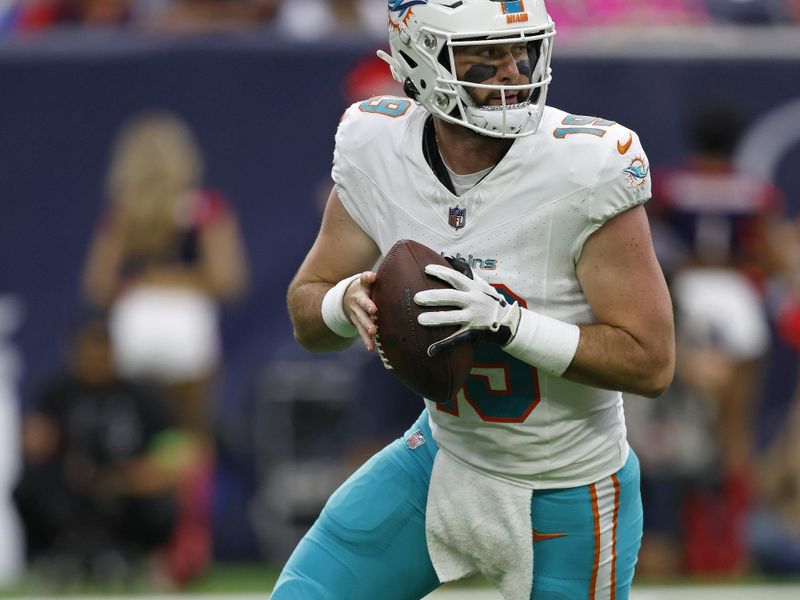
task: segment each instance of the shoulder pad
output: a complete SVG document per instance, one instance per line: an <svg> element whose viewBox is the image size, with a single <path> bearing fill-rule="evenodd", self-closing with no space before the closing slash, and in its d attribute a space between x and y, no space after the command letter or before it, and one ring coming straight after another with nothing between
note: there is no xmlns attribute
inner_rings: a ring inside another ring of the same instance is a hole
<svg viewBox="0 0 800 600"><path fill-rule="evenodd" d="M605 118L573 115L549 107L542 122L543 134L547 139L552 152L571 165L569 177L577 183L590 186L597 178L604 179L610 178L612 173L618 174L629 168L631 176L635 178L634 172L637 167L636 158L644 159L644 153L636 133L620 124ZM602 171L609 171L604 177Z"/></svg>
<svg viewBox="0 0 800 600"><path fill-rule="evenodd" d="M389 129L396 126L412 113L415 105L411 99L388 96L379 96L355 103L348 108L343 115L338 128L336 138L336 143L340 150L348 153L369 144L375 139L381 136Z"/></svg>

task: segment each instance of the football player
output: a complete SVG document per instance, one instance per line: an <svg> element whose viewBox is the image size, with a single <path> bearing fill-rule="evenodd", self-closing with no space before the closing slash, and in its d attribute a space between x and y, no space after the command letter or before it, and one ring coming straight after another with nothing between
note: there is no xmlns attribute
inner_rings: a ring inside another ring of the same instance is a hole
<svg viewBox="0 0 800 600"><path fill-rule="evenodd" d="M376 307L369 297L376 262L398 239L411 238L447 255L469 257L474 279L447 268L428 266L426 272L451 284L454 289L421 291L414 300L422 306L451 306L455 309L423 313L418 320L425 326L457 325L460 331L443 346L468 336L480 341L470 379L453 402L430 402L404 436L374 456L337 490L283 569L272 599L413 599L423 597L442 583L481 572L509 599L627 599L643 529L638 460L627 444L621 391L656 397L667 387L673 374L674 338L671 303L663 276L655 257L643 204L650 196L649 164L635 132L609 120L569 114L545 105L555 27L541 0L389 0L390 55L382 54L409 97L374 97L349 107L338 129L333 169L334 183L318 237L289 288L288 304L297 340L309 350L327 351L345 348L359 336L369 351L374 349Z"/></svg>

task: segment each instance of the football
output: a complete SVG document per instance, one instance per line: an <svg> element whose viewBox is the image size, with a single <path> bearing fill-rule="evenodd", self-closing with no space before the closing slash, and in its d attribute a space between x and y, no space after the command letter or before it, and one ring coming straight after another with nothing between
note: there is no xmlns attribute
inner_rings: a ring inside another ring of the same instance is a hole
<svg viewBox="0 0 800 600"><path fill-rule="evenodd" d="M461 342L433 357L428 357L427 350L430 345L445 338L457 330L456 326L424 327L417 322L419 313L437 310L448 310L450 307L423 307L416 304L413 299L416 293L423 290L448 288L449 284L424 273L425 265L432 264L451 266L445 258L423 244L410 240L401 240L390 249L377 271L377 277L371 288L371 297L377 308L376 322L377 326L376 345L385 367L410 389L430 400L437 402L447 402L453 399L466 381L474 359L474 343Z"/></svg>

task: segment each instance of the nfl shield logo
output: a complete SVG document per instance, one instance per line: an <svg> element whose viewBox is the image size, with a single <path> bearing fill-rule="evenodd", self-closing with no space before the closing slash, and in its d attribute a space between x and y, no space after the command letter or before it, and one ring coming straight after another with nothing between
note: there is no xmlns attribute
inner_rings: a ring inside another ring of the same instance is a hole
<svg viewBox="0 0 800 600"><path fill-rule="evenodd" d="M450 226L457 230L465 226L466 212L466 208L460 208L457 206L454 208L449 208L449 215L448 222Z"/></svg>

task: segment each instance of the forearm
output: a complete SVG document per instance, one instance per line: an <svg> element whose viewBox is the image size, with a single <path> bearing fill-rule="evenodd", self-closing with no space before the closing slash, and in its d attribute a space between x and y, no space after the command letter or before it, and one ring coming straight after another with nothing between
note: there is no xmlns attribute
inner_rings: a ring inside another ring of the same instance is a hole
<svg viewBox="0 0 800 600"><path fill-rule="evenodd" d="M226 219L220 219L212 226L207 228L202 232L201 241L202 257L201 261L204 279L208 288L213 295L223 301L233 300L239 296L245 291L248 284L248 269L246 255L241 240L238 223L232 215L228 215Z"/></svg>
<svg viewBox="0 0 800 600"><path fill-rule="evenodd" d="M287 295L287 302L296 340L307 349L319 352L340 350L350 346L356 337L360 337L369 352L375 349L374 336L377 330L373 320L377 309L368 294L377 274L369 270L380 256L380 251L374 241L356 224L342 205L334 188L326 206L322 224L316 240L290 285Z"/></svg>
<svg viewBox="0 0 800 600"><path fill-rule="evenodd" d="M639 394L654 397L663 392L671 380L674 367L674 352L669 335L660 335L637 336L625 328L606 324L574 325L525 309L520 309L520 317L512 338L503 348L509 354L550 374L595 387Z"/></svg>
<svg viewBox="0 0 800 600"><path fill-rule="evenodd" d="M428 351L431 356L460 338L499 343L508 354L546 373L596 387L631 392L647 396L658 396L670 382L674 366L674 349L671 320L667 318L649 318L632 329L604 324L578 326L522 307L515 303L509 304L484 281L476 277L471 279L452 269L429 264L425 272L450 284L453 289L424 291L415 294L415 302L423 306L453 306L461 310L421 313L418 321L425 326L459 325L460 329L446 339L431 346ZM645 332L636 336L635 331Z"/></svg>
<svg viewBox="0 0 800 600"><path fill-rule="evenodd" d="M650 397L658 396L666 389L672 378L674 367L674 360L669 345L646 340L639 339L624 329L605 324L580 325L580 337L575 356L562 376L569 380L606 389L618 390Z"/></svg>
<svg viewBox="0 0 800 600"><path fill-rule="evenodd" d="M247 277L246 270L241 262L232 262L226 265L205 266L201 274L201 280L204 287L210 294L221 301L232 301L239 297L246 291L247 285Z"/></svg>
<svg viewBox="0 0 800 600"><path fill-rule="evenodd" d="M95 306L104 307L110 304L119 285L119 272L123 257L121 234L103 231L99 233L92 245L84 271L82 284L83 292L88 301Z"/></svg>
<svg viewBox="0 0 800 600"><path fill-rule="evenodd" d="M429 264L424 272L448 283L453 289L423 291L415 294L415 302L423 306L453 307L454 309L419 314L418 321L425 326L458 326L458 331L428 349L429 354L445 347L446 343L467 338L499 344L510 355L546 373L595 387L655 397L665 390L673 377L675 348L672 308L668 290L653 250L645 215L641 206L613 218L587 241L576 274L588 304L598 323L579 326L511 303L479 276L468 277L456 270Z"/></svg>
<svg viewBox="0 0 800 600"><path fill-rule="evenodd" d="M324 296L334 286L329 282L309 282L297 283L293 282L290 286L287 296L287 304L294 331L294 337L302 346L311 351L322 352L342 350L350 346L356 338L347 338L339 336L328 327L322 318L321 307Z"/></svg>

